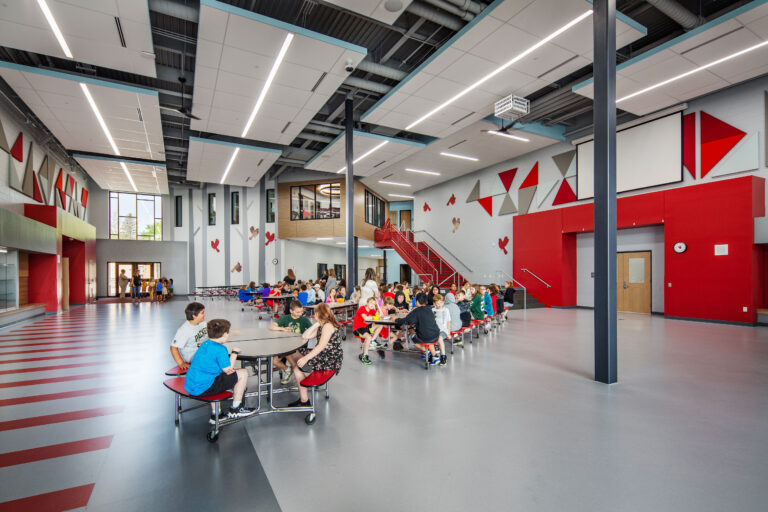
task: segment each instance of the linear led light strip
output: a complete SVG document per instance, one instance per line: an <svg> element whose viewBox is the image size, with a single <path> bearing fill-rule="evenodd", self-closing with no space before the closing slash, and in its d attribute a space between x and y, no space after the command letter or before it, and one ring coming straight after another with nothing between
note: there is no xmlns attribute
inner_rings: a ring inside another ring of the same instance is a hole
<svg viewBox="0 0 768 512"><path fill-rule="evenodd" d="M389 196L394 197L403 198L414 199L414 196L405 195L390 193Z"/></svg>
<svg viewBox="0 0 768 512"><path fill-rule="evenodd" d="M138 190L127 167L125 163L121 161L120 164L135 193L139 191Z"/></svg>
<svg viewBox="0 0 768 512"><path fill-rule="evenodd" d="M379 144L356 159L353 160L353 164L356 164L388 143L390 141L384 141ZM336 171L337 174L343 172L347 169L347 165Z"/></svg>
<svg viewBox="0 0 768 512"><path fill-rule="evenodd" d="M539 48L554 39L592 14L592 10L590 9L568 23L510 60L490 73L466 88L456 95L435 108L406 127L406 130L410 130L439 111L456 101L494 77Z"/></svg>
<svg viewBox="0 0 768 512"><path fill-rule="evenodd" d="M404 183L400 182L396 182L384 180L379 180L379 183L388 185L397 186L407 187L411 187L411 184Z"/></svg>
<svg viewBox="0 0 768 512"><path fill-rule="evenodd" d="M37 0L37 2L64 53L69 59L73 58L73 55L70 50L45 0Z"/></svg>
<svg viewBox="0 0 768 512"><path fill-rule="evenodd" d="M722 63L765 46L768 45L768 41L764 41L757 44L732 54L699 67L648 87L635 92L616 100L616 103L632 98L650 91L676 81Z"/></svg>
<svg viewBox="0 0 768 512"><path fill-rule="evenodd" d="M259 95L242 133L240 137L245 137L250 129L262 105L283 60L294 37L294 34L289 32L286 37L270 71L265 83ZM219 184L223 184L236 158L240 148L236 148L233 153L222 177Z"/></svg>
<svg viewBox="0 0 768 512"><path fill-rule="evenodd" d="M478 158L462 155L453 153L445 152L440 152L441 155L454 158L466 160L471 161L478 161Z"/></svg>
<svg viewBox="0 0 768 512"><path fill-rule="evenodd" d="M504 132L493 130L488 130L487 133L494 135L500 136L519 141L525 142L529 142L529 139L522 137L509 134Z"/></svg>
<svg viewBox="0 0 768 512"><path fill-rule="evenodd" d="M405 168L405 171L416 173L426 174L429 175L440 176L440 173L438 172L409 168Z"/></svg>

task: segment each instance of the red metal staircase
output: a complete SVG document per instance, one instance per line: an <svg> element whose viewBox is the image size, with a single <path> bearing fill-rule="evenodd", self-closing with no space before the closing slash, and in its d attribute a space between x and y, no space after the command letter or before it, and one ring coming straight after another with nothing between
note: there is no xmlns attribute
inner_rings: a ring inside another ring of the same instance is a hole
<svg viewBox="0 0 768 512"><path fill-rule="evenodd" d="M378 248L391 248L395 250L420 278L423 282L431 282L440 287L445 287L455 284L460 287L466 280L462 275L431 247L425 242L416 242L412 231L400 231L389 220L380 228L375 229L374 238L374 246Z"/></svg>

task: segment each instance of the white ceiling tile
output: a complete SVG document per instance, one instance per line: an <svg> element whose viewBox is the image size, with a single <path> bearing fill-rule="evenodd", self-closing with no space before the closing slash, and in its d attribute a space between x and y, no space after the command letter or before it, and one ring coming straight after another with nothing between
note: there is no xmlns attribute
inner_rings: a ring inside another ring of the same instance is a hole
<svg viewBox="0 0 768 512"><path fill-rule="evenodd" d="M577 2L557 0L536 0L523 9L510 20L511 24L529 33L542 38L548 36L556 30L590 9L590 5L584 1ZM591 31L591 18L588 18L579 23L589 25Z"/></svg>
<svg viewBox="0 0 768 512"><path fill-rule="evenodd" d="M198 39L203 39L218 43L224 43L229 14L225 12L205 5L201 5L198 28Z"/></svg>
<svg viewBox="0 0 768 512"><path fill-rule="evenodd" d="M684 39L670 47L677 53L683 53L691 49L720 37L742 26L738 21L732 19L721 23L695 35Z"/></svg>
<svg viewBox="0 0 768 512"><path fill-rule="evenodd" d="M217 68L221 59L222 61L222 52L223 44L217 43L203 39L199 39L197 43L196 52L196 58L195 65L211 68Z"/></svg>
<svg viewBox="0 0 768 512"><path fill-rule="evenodd" d="M498 68L498 64L483 58L470 54L465 54L452 64L445 69L440 75L445 78L466 85L470 85L491 72ZM442 101L449 99L436 97L437 100Z"/></svg>
<svg viewBox="0 0 768 512"><path fill-rule="evenodd" d="M536 0L507 0L495 8L490 14L490 16L502 21L506 22Z"/></svg>
<svg viewBox="0 0 768 512"><path fill-rule="evenodd" d="M762 41L754 33L746 29L742 29L719 38L715 41L693 49L681 54L687 59L699 65L703 65L727 56L754 45Z"/></svg>
<svg viewBox="0 0 768 512"><path fill-rule="evenodd" d="M492 11L491 16L486 16L474 26L464 35L451 46L449 48L467 52L485 39L499 28L505 25L504 22L494 17Z"/></svg>
<svg viewBox="0 0 768 512"><path fill-rule="evenodd" d="M438 74L451 65L458 59L463 56L465 52L451 46L443 49L441 53L432 61L427 65L423 71L416 74L413 78L417 78L423 74L436 75Z"/></svg>
<svg viewBox="0 0 768 512"><path fill-rule="evenodd" d="M469 50L469 53L494 62L497 66L507 62L538 42L540 38L512 25L505 24L501 26L496 30L488 35Z"/></svg>

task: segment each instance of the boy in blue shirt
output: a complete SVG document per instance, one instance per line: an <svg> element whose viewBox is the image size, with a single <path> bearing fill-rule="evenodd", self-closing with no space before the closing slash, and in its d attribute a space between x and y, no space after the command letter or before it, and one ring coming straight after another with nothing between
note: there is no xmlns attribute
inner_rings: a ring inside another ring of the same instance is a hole
<svg viewBox="0 0 768 512"><path fill-rule="evenodd" d="M480 294L483 298L483 303L484 307L483 308L485 312L488 317L494 316L493 301L491 295L486 286L480 286Z"/></svg>
<svg viewBox="0 0 768 512"><path fill-rule="evenodd" d="M227 414L229 418L245 417L256 412L247 408L242 402L246 387L249 372L244 368L236 369L234 365L237 357L240 352L240 348L233 348L231 355L223 345L229 339L230 322L224 319L214 319L207 323L208 334L209 338L202 343L198 349L186 375L185 388L188 393L195 396L209 396L233 389L233 402Z"/></svg>
<svg viewBox="0 0 768 512"><path fill-rule="evenodd" d="M298 294L297 300L300 302L302 306L307 306L308 300L308 295L306 283L301 285L301 290Z"/></svg>

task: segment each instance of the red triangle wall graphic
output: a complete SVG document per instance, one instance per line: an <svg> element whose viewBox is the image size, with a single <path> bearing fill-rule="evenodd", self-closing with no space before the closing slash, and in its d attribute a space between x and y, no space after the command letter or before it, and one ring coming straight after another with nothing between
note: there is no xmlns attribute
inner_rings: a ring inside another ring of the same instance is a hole
<svg viewBox="0 0 768 512"><path fill-rule="evenodd" d="M11 154L18 162L23 162L23 132L20 132L11 150Z"/></svg>
<svg viewBox="0 0 768 512"><path fill-rule="evenodd" d="M33 184L33 199L38 202L44 203L43 198L39 184L37 175L34 175Z"/></svg>
<svg viewBox="0 0 768 512"><path fill-rule="evenodd" d="M509 170L498 173L498 175L506 191L509 192L510 188L518 169L514 168Z"/></svg>
<svg viewBox="0 0 768 512"><path fill-rule="evenodd" d="M746 133L710 115L701 110L700 115L701 159L701 177L703 178L746 134Z"/></svg>
<svg viewBox="0 0 768 512"><path fill-rule="evenodd" d="M84 188L81 188L81 204L84 208L87 207L88 195L88 190Z"/></svg>
<svg viewBox="0 0 768 512"><path fill-rule="evenodd" d="M60 191L63 191L63 177L64 173L62 168L60 168L58 176L56 180L55 187L57 189Z"/></svg>
<svg viewBox="0 0 768 512"><path fill-rule="evenodd" d="M696 136L695 131L695 125L696 113L694 112L683 116L683 162L685 167L695 180L696 166L695 155L696 149L695 140Z"/></svg>
<svg viewBox="0 0 768 512"><path fill-rule="evenodd" d="M69 196L73 196L74 194L74 187L75 181L73 177L69 175L69 186L67 191L67 195Z"/></svg>
<svg viewBox="0 0 768 512"><path fill-rule="evenodd" d="M486 210L489 215L492 216L492 196L487 196L489 197L479 198L478 201L482 207Z"/></svg>
<svg viewBox="0 0 768 512"><path fill-rule="evenodd" d="M563 181L553 201L553 206L567 203L572 202L578 200L567 180L563 180Z"/></svg>
<svg viewBox="0 0 768 512"><path fill-rule="evenodd" d="M538 162L536 162L531 170L528 174L524 181L520 186L520 189L526 188L538 185Z"/></svg>

